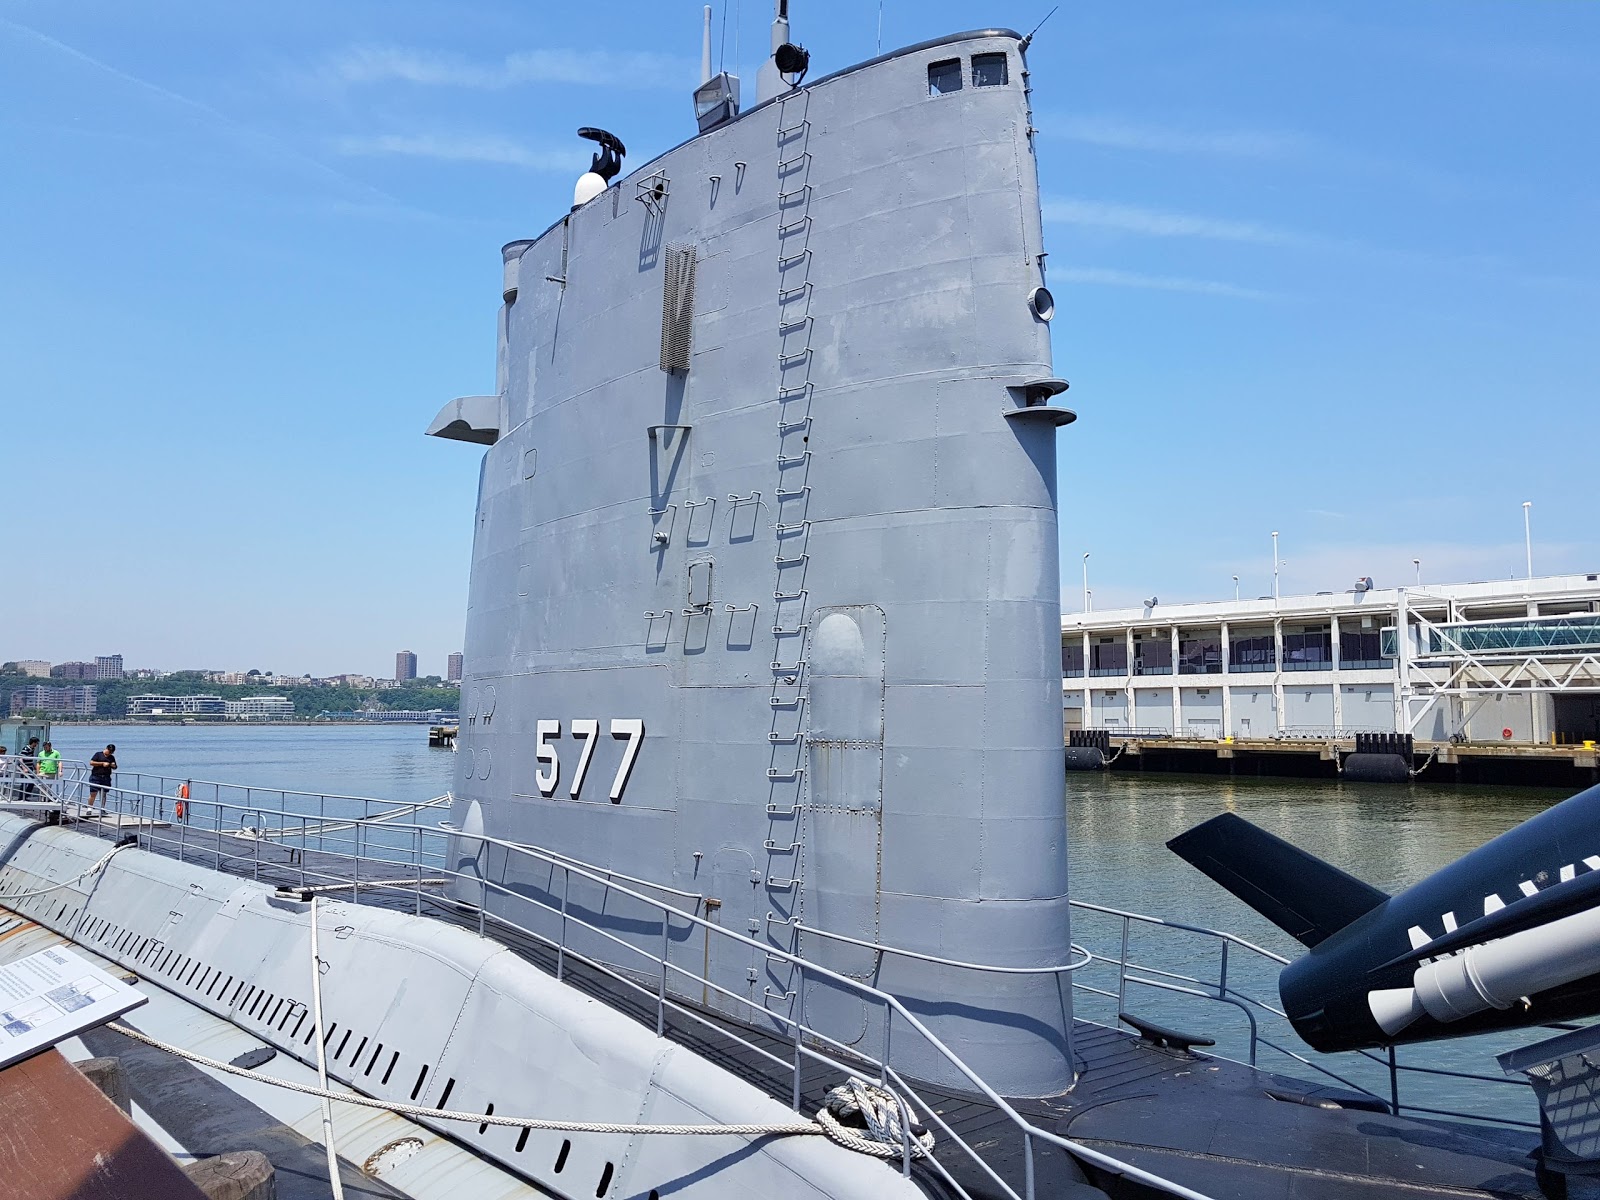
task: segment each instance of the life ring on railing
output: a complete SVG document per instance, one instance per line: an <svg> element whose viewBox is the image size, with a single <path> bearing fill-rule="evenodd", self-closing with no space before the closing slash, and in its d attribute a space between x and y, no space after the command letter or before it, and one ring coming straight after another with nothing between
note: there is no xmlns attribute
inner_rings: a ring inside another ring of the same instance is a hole
<svg viewBox="0 0 1600 1200"><path fill-rule="evenodd" d="M186 818L186 803L190 797L189 784L186 782L180 785L177 794L177 801L175 807L175 815L180 821Z"/></svg>

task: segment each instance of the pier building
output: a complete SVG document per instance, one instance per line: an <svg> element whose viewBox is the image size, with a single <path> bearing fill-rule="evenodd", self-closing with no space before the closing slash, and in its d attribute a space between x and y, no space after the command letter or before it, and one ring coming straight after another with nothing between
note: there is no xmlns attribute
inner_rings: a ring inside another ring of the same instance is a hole
<svg viewBox="0 0 1600 1200"><path fill-rule="evenodd" d="M1600 574L1583 574L1491 582L1378 589L1365 579L1346 592L1222 602L1163 605L1063 615L1063 704L1065 729L1100 729L1127 739L1341 740L1372 731L1410 734L1418 743L1571 746L1590 753L1600 736Z"/></svg>

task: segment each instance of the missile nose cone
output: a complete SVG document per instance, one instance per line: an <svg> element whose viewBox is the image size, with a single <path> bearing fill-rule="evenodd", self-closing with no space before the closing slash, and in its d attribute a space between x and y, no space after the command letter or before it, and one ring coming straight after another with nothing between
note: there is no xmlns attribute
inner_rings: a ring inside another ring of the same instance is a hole
<svg viewBox="0 0 1600 1200"><path fill-rule="evenodd" d="M1397 1034L1423 1015L1425 1011L1414 987L1377 990L1368 994L1368 1006L1379 1027L1390 1036Z"/></svg>

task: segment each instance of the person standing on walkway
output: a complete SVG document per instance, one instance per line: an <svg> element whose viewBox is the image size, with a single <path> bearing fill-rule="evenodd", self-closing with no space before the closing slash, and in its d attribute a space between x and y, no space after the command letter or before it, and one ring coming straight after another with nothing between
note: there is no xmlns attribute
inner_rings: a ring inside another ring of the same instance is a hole
<svg viewBox="0 0 1600 1200"><path fill-rule="evenodd" d="M115 754L116 748L114 744L108 744L104 750L95 752L90 759L89 795L87 805L92 810L98 797L105 798L108 804L108 794L112 784L112 774L118 766Z"/></svg>
<svg viewBox="0 0 1600 1200"><path fill-rule="evenodd" d="M53 801L59 799L56 789L60 776L61 753L54 749L51 742L45 741L37 760L37 770L40 782L40 788L46 800Z"/></svg>
<svg viewBox="0 0 1600 1200"><path fill-rule="evenodd" d="M38 789L35 782L39 744L38 736L29 738L18 757L17 771L21 781L17 791L18 802L27 802L37 795Z"/></svg>

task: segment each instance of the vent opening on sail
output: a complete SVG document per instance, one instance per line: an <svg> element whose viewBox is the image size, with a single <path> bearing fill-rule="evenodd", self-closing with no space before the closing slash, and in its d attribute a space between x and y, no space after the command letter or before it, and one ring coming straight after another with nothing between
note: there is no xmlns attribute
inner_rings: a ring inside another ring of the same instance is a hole
<svg viewBox="0 0 1600 1200"><path fill-rule="evenodd" d="M690 340L693 311L696 264L696 250L694 246L680 246L669 245L667 249L663 282L663 301L660 350L660 369L669 372L687 372L689 368Z"/></svg>

